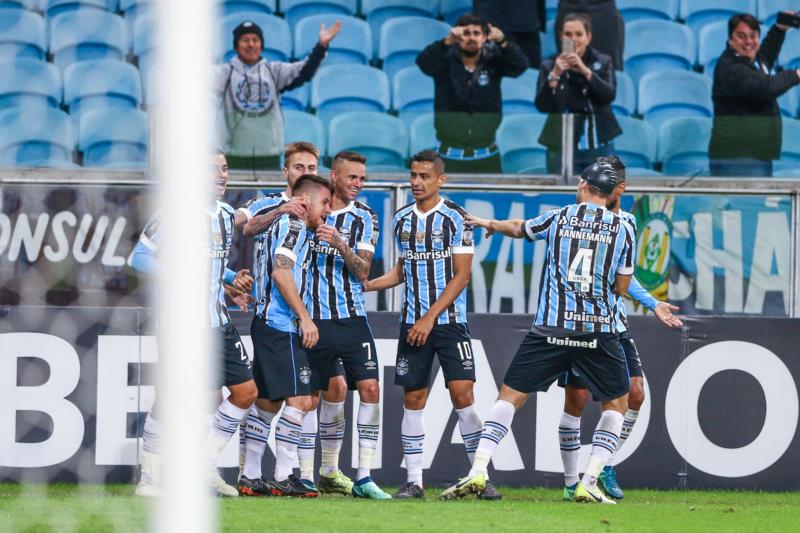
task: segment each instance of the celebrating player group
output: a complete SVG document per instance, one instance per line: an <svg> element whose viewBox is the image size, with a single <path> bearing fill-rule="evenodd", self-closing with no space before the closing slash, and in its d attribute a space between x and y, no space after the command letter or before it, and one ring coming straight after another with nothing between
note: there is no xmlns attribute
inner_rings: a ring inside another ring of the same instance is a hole
<svg viewBox="0 0 800 533"><path fill-rule="evenodd" d="M635 218L619 209L626 184L624 164L615 156L601 158L581 173L575 204L551 210L530 220L484 221L439 194L447 179L444 162L435 151L423 151L411 158L410 185L414 201L396 212L390 229L399 260L384 275L368 280L380 228L376 212L357 199L367 179L365 157L355 152L341 152L333 158L330 179L317 176L319 151L310 143L298 142L285 147L283 174L288 184L282 193L259 197L236 210L222 201L228 178L224 153L214 154L216 200L208 209L210 231L206 256L211 270L209 325L219 337L219 385L227 387L231 394L219 403L209 430L206 454L210 485L219 495L315 497L321 493L339 493L365 499L424 498L423 470L424 418L435 356L439 360L472 470L440 495L444 500L474 494L480 499L498 500L502 497L487 476L493 452L509 430L514 414L532 392L545 391L554 382L565 388L565 405L557 431L564 467L563 499L591 503L614 503L624 497L610 461L631 432L644 398L641 361L630 335L622 296L628 294L648 308L668 327L681 327L675 307L655 299L634 279ZM498 398L484 422L474 408L475 371L467 319L466 288L472 271L474 229L547 243L536 318L508 369ZM390 496L371 479L370 471L381 429L378 356L366 313L365 292L385 290L403 284L395 382L405 390L401 434L407 481ZM139 496L160 494L160 426L156 405L145 421ZM344 401L348 389L358 391L358 470L353 481L338 468L345 431ZM579 479L580 417L590 395L602 405L602 415L593 434L591 459ZM147 225L134 252L131 266L146 273L156 269L160 235L158 214ZM239 305L256 307L250 330L254 352L251 364L228 313L225 296ZM232 272L227 263L236 229L256 241L255 269ZM220 453L239 428L240 469L237 487L227 484L216 469ZM275 426L276 464L271 476L262 472L262 461L271 427ZM315 477L314 455L318 434L322 450L322 465ZM295 461L299 462L299 477L294 474Z"/></svg>

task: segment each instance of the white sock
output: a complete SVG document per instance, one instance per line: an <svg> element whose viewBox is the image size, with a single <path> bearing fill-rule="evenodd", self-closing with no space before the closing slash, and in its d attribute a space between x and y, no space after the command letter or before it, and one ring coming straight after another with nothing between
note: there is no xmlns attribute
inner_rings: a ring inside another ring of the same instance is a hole
<svg viewBox="0 0 800 533"><path fill-rule="evenodd" d="M272 420L276 414L262 410L254 406L250 411L246 420L245 429L245 459L243 473L244 476L250 479L257 479L262 477L262 465L263 455L266 448Z"/></svg>
<svg viewBox="0 0 800 533"><path fill-rule="evenodd" d="M142 482L155 485L160 484L160 474L158 461L161 450L161 430L160 423L153 417L151 413L148 413L143 427L141 465L141 473L140 477Z"/></svg>
<svg viewBox="0 0 800 533"><path fill-rule="evenodd" d="M515 413L515 406L509 402L502 400L497 400L484 423L480 439L469 476L473 476L481 473L486 475L489 463L496 447L508 432Z"/></svg>
<svg viewBox="0 0 800 533"><path fill-rule="evenodd" d="M304 415L303 411L293 407L285 405L281 416L276 425L275 440L276 438L276 464L274 474L274 479L279 482L287 479L293 472L293 463L296 456L297 458L297 447L299 443Z"/></svg>
<svg viewBox="0 0 800 533"><path fill-rule="evenodd" d="M306 413L303 421L300 441L297 451L300 470L300 478L313 481L314 477L314 462L315 446L317 434L317 426L318 420L317 411L313 410Z"/></svg>
<svg viewBox="0 0 800 533"><path fill-rule="evenodd" d="M422 481L423 443L425 434L423 414L424 410L411 410L404 407L404 413L401 425L401 435L403 451L407 473L407 481L414 483L421 487L423 486Z"/></svg>
<svg viewBox="0 0 800 533"><path fill-rule="evenodd" d="M219 406L214 414L207 442L207 448L208 458L215 467L223 449L238 428L240 423L247 415L249 411L249 407L244 409L238 407L233 404L226 398Z"/></svg>
<svg viewBox="0 0 800 533"><path fill-rule="evenodd" d="M579 481L578 462L581 445L580 436L580 417L575 417L563 411L559 424L559 438L560 450L564 472L564 485L571 486L575 484Z"/></svg>
<svg viewBox="0 0 800 533"><path fill-rule="evenodd" d="M359 406L357 421L359 452L359 458L358 469L356 479L358 481L370 476L370 472L373 458L377 445L380 432L380 407L378 403L372 404L361 402Z"/></svg>
<svg viewBox="0 0 800 533"><path fill-rule="evenodd" d="M594 432L592 440L592 451L586 471L582 479L583 484L589 488L593 488L596 484L598 476L613 454L618 444L620 434L624 420L624 416L622 414L612 410L605 410L602 414Z"/></svg>
<svg viewBox="0 0 800 533"><path fill-rule="evenodd" d="M328 402L323 398L320 403L319 424L319 436L321 444L322 454L322 475L332 476L338 472L339 457L344 438L345 428L344 402Z"/></svg>
<svg viewBox="0 0 800 533"><path fill-rule="evenodd" d="M468 458L471 464L474 462L474 455L479 443L483 425L481 420L474 408L474 404L461 409L455 409L459 420L459 428Z"/></svg>
<svg viewBox="0 0 800 533"><path fill-rule="evenodd" d="M609 464L611 462L618 451L626 441L630 435L638 417L639 411L635 411L629 409L625 411L624 420L621 431L618 444L612 456L609 460Z"/></svg>

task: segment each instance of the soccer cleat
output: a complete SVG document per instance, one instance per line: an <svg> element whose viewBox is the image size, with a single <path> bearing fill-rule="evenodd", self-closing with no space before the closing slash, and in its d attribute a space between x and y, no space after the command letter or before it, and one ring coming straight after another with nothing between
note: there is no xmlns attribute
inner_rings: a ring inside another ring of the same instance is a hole
<svg viewBox="0 0 800 533"><path fill-rule="evenodd" d="M260 497L271 496L271 490L269 484L262 478L251 479L241 475L237 488L240 496Z"/></svg>
<svg viewBox="0 0 800 533"><path fill-rule="evenodd" d="M502 495L498 492L491 480L487 479L485 483L485 487L484 490L478 493L477 498L481 500L492 501L498 501L502 499Z"/></svg>
<svg viewBox="0 0 800 533"><path fill-rule="evenodd" d="M161 491L159 486L142 480L137 485L134 493L136 496L153 498L161 496Z"/></svg>
<svg viewBox="0 0 800 533"><path fill-rule="evenodd" d="M485 474L480 473L473 476L469 476L462 478L454 485L446 489L441 493L440 498L446 500L457 498L461 498L471 493L479 494L485 490L487 480Z"/></svg>
<svg viewBox="0 0 800 533"><path fill-rule="evenodd" d="M612 466L609 465L604 467L598 478L598 485L603 492L611 498L616 500L620 500L624 498L624 493L618 483L615 471Z"/></svg>
<svg viewBox="0 0 800 533"><path fill-rule="evenodd" d="M310 491L319 492L316 485L313 480L305 479L300 479L300 483L308 490Z"/></svg>
<svg viewBox="0 0 800 533"><path fill-rule="evenodd" d="M320 494L315 490L312 491L305 487L297 477L291 474L286 480L279 482L274 480L270 482L270 489L273 496L299 497L310 498L316 497Z"/></svg>
<svg viewBox="0 0 800 533"><path fill-rule="evenodd" d="M395 499L425 499L424 491L422 487L412 482L408 482L400 487L392 497Z"/></svg>
<svg viewBox="0 0 800 533"><path fill-rule="evenodd" d="M234 498L240 496L236 488L226 483L215 469L210 474L210 483L215 492L218 496Z"/></svg>
<svg viewBox="0 0 800 533"><path fill-rule="evenodd" d="M380 489L374 481L372 481L370 477L366 477L354 485L352 489L352 496L358 498L382 500L392 499L392 496Z"/></svg>
<svg viewBox="0 0 800 533"><path fill-rule="evenodd" d="M562 498L565 501L575 501L575 494L577 486L577 483L576 483L572 485L566 485L563 487Z"/></svg>
<svg viewBox="0 0 800 533"><path fill-rule="evenodd" d="M337 493L346 495L350 495L354 485L353 481L339 470L338 469L334 475L326 475L322 473L322 469L320 469L320 480L319 491L323 493Z"/></svg>
<svg viewBox="0 0 800 533"><path fill-rule="evenodd" d="M577 485L575 492L575 501L581 503L595 503L616 505L615 501L607 497L596 485L591 488L586 487L581 481Z"/></svg>

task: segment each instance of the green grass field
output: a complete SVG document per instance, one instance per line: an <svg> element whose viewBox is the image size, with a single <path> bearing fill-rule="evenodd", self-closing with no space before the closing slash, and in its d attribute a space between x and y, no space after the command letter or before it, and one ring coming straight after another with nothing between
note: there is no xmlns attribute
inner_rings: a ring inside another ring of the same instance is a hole
<svg viewBox="0 0 800 533"><path fill-rule="evenodd" d="M503 489L504 497L501 502L484 502L473 499L451 502L439 502L435 497L439 493L431 490L426 501L400 502L359 501L343 497L323 497L317 500L249 499L219 501L222 531L263 531L276 528L295 531L398 531L403 530L468 531L488 530L593 531L613 532L620 531L800 531L800 493L774 493L629 490L623 502L616 506L582 505L559 501L560 493L551 489ZM132 496L132 487L127 485L83 486L58 485L25 487L0 484L0 531L46 532L50 531L67 532L134 531L146 529L150 503Z"/></svg>

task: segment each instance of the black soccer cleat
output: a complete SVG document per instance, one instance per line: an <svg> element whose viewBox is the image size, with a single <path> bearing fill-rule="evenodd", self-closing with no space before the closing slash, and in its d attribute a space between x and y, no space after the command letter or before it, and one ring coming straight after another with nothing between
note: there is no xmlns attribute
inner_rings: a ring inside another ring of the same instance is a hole
<svg viewBox="0 0 800 533"><path fill-rule="evenodd" d="M481 500L494 501L498 501L502 499L502 496L497 490L491 481L487 479L486 481L484 490L482 492L478 493L477 498Z"/></svg>
<svg viewBox="0 0 800 533"><path fill-rule="evenodd" d="M413 482L409 482L399 487L393 496L394 499L424 499L425 497L423 488Z"/></svg>
<svg viewBox="0 0 800 533"><path fill-rule="evenodd" d="M237 489L240 496L259 497L272 496L270 485L262 478L251 479L244 476L241 476L238 483Z"/></svg>
<svg viewBox="0 0 800 533"><path fill-rule="evenodd" d="M286 480L279 482L274 480L269 483L272 496L298 497L305 498L314 498L319 496L319 492L308 488L294 475L290 475Z"/></svg>

